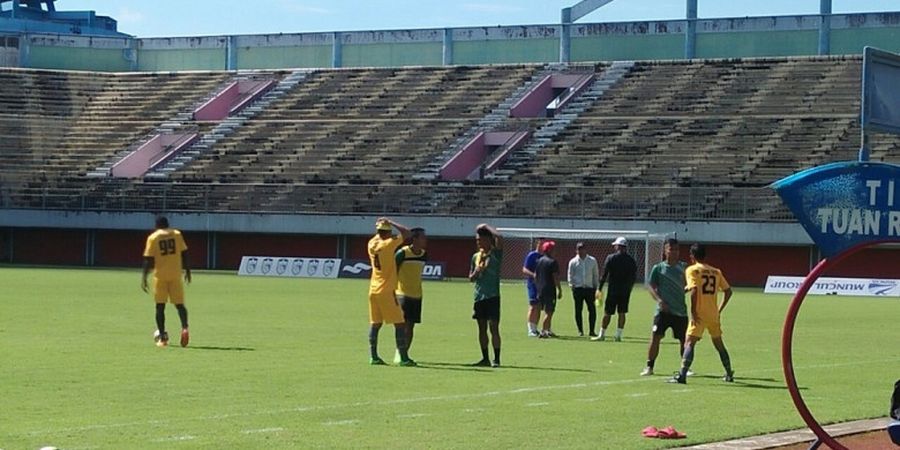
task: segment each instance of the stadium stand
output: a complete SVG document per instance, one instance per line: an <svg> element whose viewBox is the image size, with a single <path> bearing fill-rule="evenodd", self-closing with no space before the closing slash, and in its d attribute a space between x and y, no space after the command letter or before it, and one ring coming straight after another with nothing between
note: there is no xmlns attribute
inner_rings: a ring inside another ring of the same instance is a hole
<svg viewBox="0 0 900 450"><path fill-rule="evenodd" d="M225 142L172 176L176 180L190 182L307 182L314 183L403 181L442 150L458 135L485 114L534 72L538 66L488 66L478 67L338 70L317 72L259 115L248 122Z"/></svg>
<svg viewBox="0 0 900 450"><path fill-rule="evenodd" d="M160 178L141 180L86 179L86 172L139 140L172 116L190 110L235 73L107 74L21 70L0 70L0 151L4 205L11 206L128 210L149 209L296 212L407 213L473 215L790 220L791 216L766 186L774 180L825 161L855 159L858 146L859 56L637 62L618 66L616 77L603 76L612 65L580 66L578 70L593 70L610 84L578 101L580 113L561 111L563 125L526 157L513 156L501 167L502 177L460 182L416 179L413 175L432 165L489 117L493 131L542 129L552 118L495 118L499 105L508 103L538 77L563 66L517 65L309 71L204 152ZM897 159L900 147L891 137L877 136L872 141L872 160ZM214 124L186 123L207 130Z"/></svg>
<svg viewBox="0 0 900 450"><path fill-rule="evenodd" d="M113 74L0 69L0 159L3 165L2 180L7 189L43 190L84 188L76 183L83 180L88 172L138 141L168 118L198 102L215 86L227 79L228 75L223 73Z"/></svg>

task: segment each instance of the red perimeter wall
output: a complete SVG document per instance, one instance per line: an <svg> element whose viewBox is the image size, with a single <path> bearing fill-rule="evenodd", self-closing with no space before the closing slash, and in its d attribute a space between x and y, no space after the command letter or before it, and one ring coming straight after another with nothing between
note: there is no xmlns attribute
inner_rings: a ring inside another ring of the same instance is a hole
<svg viewBox="0 0 900 450"><path fill-rule="evenodd" d="M338 257L341 239L337 236L317 236L311 235L185 232L193 268L206 268L213 250L217 269L236 270L244 255L279 256ZM762 286L768 275L805 275L810 269L810 246L770 246L708 245L708 262L722 269L729 281L736 286ZM1 243L4 261L21 264L86 265L91 231L40 228L4 230L0 236L12 235L13 247L8 249L5 241ZM94 265L137 267L141 265L144 242L150 231L95 230L94 235ZM900 249L869 249L849 258L827 276L840 276L876 278L900 278ZM447 263L447 276L464 278L467 274L470 258L475 249L473 238L443 238L431 237L428 249L432 261ZM369 236L348 236L346 240L346 258L367 260L366 246ZM682 259L688 259L688 246L682 246ZM215 249L208 248L211 241L216 241ZM593 255L601 261L606 255Z"/></svg>
<svg viewBox="0 0 900 450"><path fill-rule="evenodd" d="M69 230L42 228L30 228L13 230L12 262L22 264L86 265L86 250L89 231L85 230Z"/></svg>

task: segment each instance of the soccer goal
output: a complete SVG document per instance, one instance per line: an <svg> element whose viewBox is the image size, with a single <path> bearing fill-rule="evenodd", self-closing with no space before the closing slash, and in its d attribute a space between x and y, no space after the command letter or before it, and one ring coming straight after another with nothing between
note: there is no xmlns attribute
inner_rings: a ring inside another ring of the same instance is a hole
<svg viewBox="0 0 900 450"><path fill-rule="evenodd" d="M534 249L539 238L551 239L556 242L555 256L560 265L561 277L565 280L569 260L576 255L576 245L579 241L584 243L587 254L595 257L600 265L601 275L603 269L602 265L607 255L613 252L612 241L619 237L625 237L628 242L627 251L636 261L638 268L638 281L643 283L647 280L652 266L663 259L663 248L666 237L674 237L674 233L667 234L636 230L581 230L530 228L499 228L498 231L504 236L504 253L502 275L503 279L522 279L521 268L527 254Z"/></svg>

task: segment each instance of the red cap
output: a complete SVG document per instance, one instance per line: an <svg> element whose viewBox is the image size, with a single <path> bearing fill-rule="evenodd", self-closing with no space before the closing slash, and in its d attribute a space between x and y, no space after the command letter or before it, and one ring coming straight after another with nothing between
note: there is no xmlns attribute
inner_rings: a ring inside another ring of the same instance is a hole
<svg viewBox="0 0 900 450"><path fill-rule="evenodd" d="M551 240L552 241L547 241L542 244L541 248L541 252L543 253L547 253L555 248L556 243L555 242Z"/></svg>

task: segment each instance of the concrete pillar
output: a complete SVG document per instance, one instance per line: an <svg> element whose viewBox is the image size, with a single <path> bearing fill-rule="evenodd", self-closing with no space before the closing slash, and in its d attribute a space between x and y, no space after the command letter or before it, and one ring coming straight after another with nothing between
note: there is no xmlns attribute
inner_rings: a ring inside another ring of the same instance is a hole
<svg viewBox="0 0 900 450"><path fill-rule="evenodd" d="M19 37L19 59L18 66L24 68L30 68L30 38L28 34L20 34Z"/></svg>
<svg viewBox="0 0 900 450"><path fill-rule="evenodd" d="M571 45L571 38L570 34L571 30L571 8L562 8L561 13L560 40L559 59L559 63L569 63L571 59L570 53Z"/></svg>
<svg viewBox="0 0 900 450"><path fill-rule="evenodd" d="M698 0L686 0L686 20L685 35L684 58L687 59L692 59L696 57L696 24L698 13Z"/></svg>
<svg viewBox="0 0 900 450"><path fill-rule="evenodd" d="M447 65L453 65L453 41L452 39L453 33L452 29L446 28L443 30L442 53L442 64L446 66Z"/></svg>
<svg viewBox="0 0 900 450"><path fill-rule="evenodd" d="M819 28L818 51L818 55L826 55L830 54L830 40L832 5L832 0L820 0L820 21Z"/></svg>
<svg viewBox="0 0 900 450"><path fill-rule="evenodd" d="M128 45L127 52L127 58L126 58L129 62L129 67L130 71L139 71L139 44L138 39L134 38L128 38L127 45Z"/></svg>
<svg viewBox="0 0 900 450"><path fill-rule="evenodd" d="M342 67L342 54L341 33L335 31L332 35L333 46L332 51L332 68L338 68Z"/></svg>
<svg viewBox="0 0 900 450"><path fill-rule="evenodd" d="M226 65L225 69L233 71L233 70L237 70L237 36L231 35L226 37Z"/></svg>

